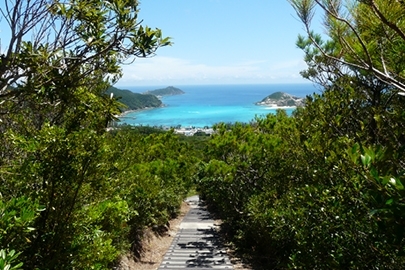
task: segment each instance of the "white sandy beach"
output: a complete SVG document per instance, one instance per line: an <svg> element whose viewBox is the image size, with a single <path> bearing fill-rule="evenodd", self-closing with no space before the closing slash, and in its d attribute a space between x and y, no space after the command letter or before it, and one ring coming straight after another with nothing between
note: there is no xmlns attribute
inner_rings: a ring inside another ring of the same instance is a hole
<svg viewBox="0 0 405 270"><path fill-rule="evenodd" d="M268 105L259 105L262 106L267 110L283 109L296 109L296 106L284 106Z"/></svg>

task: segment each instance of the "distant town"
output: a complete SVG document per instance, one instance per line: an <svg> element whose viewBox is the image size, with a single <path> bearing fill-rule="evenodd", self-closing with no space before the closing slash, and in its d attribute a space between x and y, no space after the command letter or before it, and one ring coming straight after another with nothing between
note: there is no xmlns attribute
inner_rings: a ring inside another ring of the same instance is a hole
<svg viewBox="0 0 405 270"><path fill-rule="evenodd" d="M187 127L183 128L178 128L174 129L174 132L177 134L181 134L187 136L193 136L199 133L204 133L207 135L212 135L214 132L215 131L211 128L206 127L202 128L190 127Z"/></svg>

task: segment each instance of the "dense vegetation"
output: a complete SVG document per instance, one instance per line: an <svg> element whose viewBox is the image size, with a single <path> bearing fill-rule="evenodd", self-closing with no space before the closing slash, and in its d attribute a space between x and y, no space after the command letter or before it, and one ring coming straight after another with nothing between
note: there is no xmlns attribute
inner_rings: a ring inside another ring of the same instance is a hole
<svg viewBox="0 0 405 270"><path fill-rule="evenodd" d="M138 249L140 232L146 227L165 224L176 212L189 187L195 164L191 150L172 133L147 134L129 129L106 132L107 125L119 111L120 104L104 92L120 78L120 63L139 57L149 56L162 46L169 45L170 41L163 37L159 29L154 30L139 23L137 2L130 0L92 1L73 0L69 2L36 0L32 1L6 1L1 6L0 20L7 22L2 30L9 33L10 40L2 39L2 54L0 63L0 269L107 269L111 269L121 254Z"/></svg>
<svg viewBox="0 0 405 270"><path fill-rule="evenodd" d="M217 132L210 141L206 164L201 168L199 184L202 194L224 221L229 237L239 249L248 253L254 261L261 261L267 269L405 269L405 240L404 236L405 216L404 162L405 140L403 132L405 125L405 97L397 93L404 91L404 56L402 52L405 42L403 18L405 7L401 1L355 1L353 5L343 6L343 1L315 1L297 0L292 2L308 31L308 37L299 37L297 45L304 50L309 69L301 73L323 87L323 94L307 96L304 108L299 108L290 118L282 111L266 117L249 126L237 124L230 128L220 125L216 126ZM325 19L330 40L324 41L309 28L315 6L326 11Z"/></svg>
<svg viewBox="0 0 405 270"><path fill-rule="evenodd" d="M172 86L168 86L168 87L160 89L152 90L148 90L150 91L145 92L145 94L152 94L156 96L165 96L174 95L178 95L185 94L183 93L185 92L180 89Z"/></svg>
<svg viewBox="0 0 405 270"><path fill-rule="evenodd" d="M135 93L129 90L124 90L116 88L111 86L106 91L107 95L113 94L113 95L118 101L124 105L119 108L123 111L143 109L147 108L160 107L162 106L162 101L158 99L155 95L149 94L145 94Z"/></svg>
<svg viewBox="0 0 405 270"><path fill-rule="evenodd" d="M257 105L285 106L299 107L304 105L303 100L303 98L301 98L282 92L275 92L264 98L259 102L254 103Z"/></svg>
<svg viewBox="0 0 405 270"><path fill-rule="evenodd" d="M248 124L218 124L214 136L179 137L171 132L157 132L153 129L124 127L107 132L107 125L119 111L120 104L104 92L120 78L119 65L129 57L144 57L170 42L160 32L141 25L137 19L137 2L129 0L97 1L74 0L72 6L56 1L38 0L9 2L1 13L14 33L0 62L0 268L9 269L38 269L111 269L121 254L131 251L137 253L141 231L146 227L163 225L175 214L182 199L195 181L202 195L224 221L224 228L235 247L264 264L266 269L405 269L404 227L405 223L404 153L405 149L405 96L397 94L405 91L404 64L405 25L402 19L405 9L400 1L355 1L355 5L340 6L341 1L290 0L308 31L307 37L299 37L297 44L304 51L308 69L301 75L321 85L323 94L306 97L305 107L299 108L290 118L283 110ZM325 17L329 40L325 42L309 28L315 5L327 12Z"/></svg>
<svg viewBox="0 0 405 270"><path fill-rule="evenodd" d="M101 135L90 132L75 132L68 135L63 129L47 126L35 138L27 139L19 136L14 138L13 149L16 154L14 160L19 162L7 170L3 169L2 200L1 210L3 214L1 225L4 234L0 241L2 247L23 252L19 259L23 260L25 268L55 269L88 268L105 269L117 260L120 255L130 249L136 252L143 229L147 227L164 225L171 218L177 214L178 207L190 188L195 162L189 155L191 151L186 145L180 142L178 137L169 132L146 135L137 130L121 129ZM37 153L41 153L40 160Z"/></svg>

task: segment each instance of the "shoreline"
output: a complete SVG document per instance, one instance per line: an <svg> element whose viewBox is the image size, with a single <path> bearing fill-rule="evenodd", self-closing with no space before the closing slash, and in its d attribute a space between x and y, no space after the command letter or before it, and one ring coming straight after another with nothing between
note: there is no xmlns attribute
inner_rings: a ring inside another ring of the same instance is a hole
<svg viewBox="0 0 405 270"><path fill-rule="evenodd" d="M127 114L149 110L160 108L166 107L167 106L163 104L162 106L156 107L147 107L140 109L131 110L127 110L123 112L118 115L114 115L115 117L120 118L125 118ZM135 118L134 116L133 118Z"/></svg>
<svg viewBox="0 0 405 270"><path fill-rule="evenodd" d="M165 125L156 126L146 125L144 126L149 126L159 128L161 128L165 130L174 129L176 133L189 133L191 129L192 130L202 130L207 128L212 129L214 125L196 126L192 125L188 126L184 126L180 125L173 126ZM130 119L137 119L137 117L133 116L126 116L131 113L144 111L161 108L167 107L166 103L161 105L163 106L155 107L147 107L140 109L133 110L129 110L125 111L118 115L115 115L119 122L125 121L125 118ZM261 107L265 110L277 110L281 109L282 110L295 109L301 106L279 106L272 104L255 104L256 106ZM143 124L134 124L134 126L143 126ZM216 123L217 124L221 122Z"/></svg>
<svg viewBox="0 0 405 270"><path fill-rule="evenodd" d="M261 105L255 104L258 106L265 107L265 109L295 109L298 107L296 106L282 106L264 105L266 104Z"/></svg>

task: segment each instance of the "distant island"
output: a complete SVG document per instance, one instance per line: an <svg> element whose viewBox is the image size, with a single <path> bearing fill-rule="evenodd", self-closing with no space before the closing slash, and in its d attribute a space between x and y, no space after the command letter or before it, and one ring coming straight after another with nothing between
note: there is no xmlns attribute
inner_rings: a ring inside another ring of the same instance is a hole
<svg viewBox="0 0 405 270"><path fill-rule="evenodd" d="M111 86L106 90L105 94L108 95L113 94L114 98L115 97L119 99L117 100L126 106L120 108L122 112L133 110L139 110L149 108L153 108L162 107L163 105L162 101L153 94L145 94L135 93L129 90L118 89L118 88Z"/></svg>
<svg viewBox="0 0 405 270"><path fill-rule="evenodd" d="M299 97L293 96L289 94L282 92L276 92L266 97L259 102L254 103L257 104L255 105L274 107L297 107L304 106L304 99Z"/></svg>
<svg viewBox="0 0 405 270"><path fill-rule="evenodd" d="M185 94L185 92L178 88L172 86L168 86L168 87L160 89L152 90L142 93L145 94L150 94L154 95L158 97L167 96L178 95Z"/></svg>

